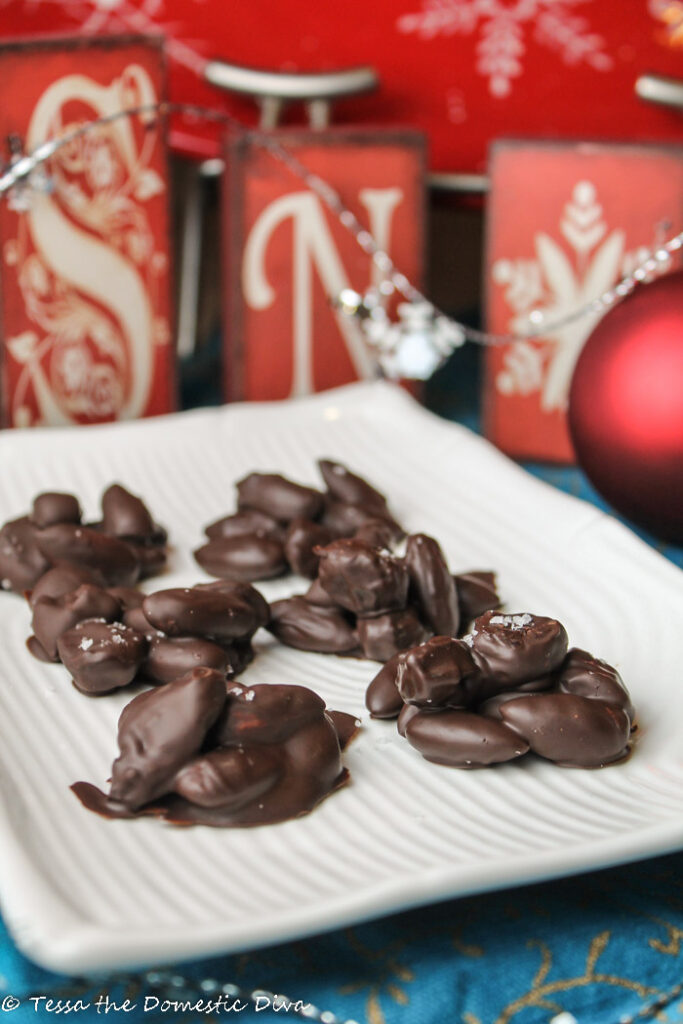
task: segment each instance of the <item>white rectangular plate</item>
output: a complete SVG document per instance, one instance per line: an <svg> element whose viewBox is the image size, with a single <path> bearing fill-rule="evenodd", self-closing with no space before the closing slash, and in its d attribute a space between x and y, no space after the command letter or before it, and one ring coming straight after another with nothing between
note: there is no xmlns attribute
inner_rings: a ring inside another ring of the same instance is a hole
<svg viewBox="0 0 683 1024"><path fill-rule="evenodd" d="M398 736L392 723L368 721L346 756L353 783L297 822L248 830L177 829L152 820L106 821L84 810L68 788L77 779L105 785L116 750L116 721L130 694L90 699L73 690L64 667L39 664L24 649L30 625L27 604L15 595L0 594L0 811L3 839L0 855L0 898L10 928L23 952L46 966L71 973L174 960L274 943L442 898L551 877L672 850L683 845L683 688L681 684L683 593L681 573L602 512L534 480L477 436L427 413L401 391L385 384L362 384L291 403L228 407L113 427L0 434L0 522L25 512L37 491L60 488L77 492L89 517L97 517L100 491L115 479L143 496L160 522L168 526L173 544L168 575L148 583L147 590L205 580L190 554L202 541L202 526L234 508L234 482L250 470L277 471L318 485L315 458L336 457L384 490L399 521L440 539L453 571L495 567L508 610L553 615L565 623L572 642L618 665L639 709L638 745L629 762L600 771L565 770L537 760L467 773L428 764ZM378 667L370 663L292 651L259 633L257 658L242 677L249 683L302 683L320 692L330 707L363 714L365 688ZM297 590L291 578L262 586L270 599Z"/></svg>

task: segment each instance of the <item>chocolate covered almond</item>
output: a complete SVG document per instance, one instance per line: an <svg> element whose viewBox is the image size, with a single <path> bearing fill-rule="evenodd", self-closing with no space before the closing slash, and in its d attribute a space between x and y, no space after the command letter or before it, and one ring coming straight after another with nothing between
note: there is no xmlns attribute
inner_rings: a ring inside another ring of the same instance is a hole
<svg viewBox="0 0 683 1024"><path fill-rule="evenodd" d="M179 770L173 781L173 791L193 805L205 808L221 808L225 811L234 812L259 799L275 785L282 776L284 769L283 758L279 750L264 746L241 746L216 749L194 759Z"/></svg>
<svg viewBox="0 0 683 1024"><path fill-rule="evenodd" d="M252 473L237 483L238 510L254 509L263 512L281 522L288 523L297 517L316 520L323 510L323 494L313 488L298 484L279 474Z"/></svg>
<svg viewBox="0 0 683 1024"><path fill-rule="evenodd" d="M468 705L471 701L466 682L477 671L470 650L462 641L447 637L434 637L425 643L398 655L397 687L404 701L422 706Z"/></svg>
<svg viewBox="0 0 683 1024"><path fill-rule="evenodd" d="M197 637L177 637L173 638L157 636L150 640L146 657L141 669L141 675L158 683L167 683L179 678L196 668L209 668L226 675L228 670L229 658L228 653L219 645L209 640Z"/></svg>
<svg viewBox="0 0 683 1024"><path fill-rule="evenodd" d="M635 715L634 707L624 683L616 669L603 660L594 657L584 650L573 648L568 653L557 675L557 688L562 692L604 701L623 709L633 722Z"/></svg>
<svg viewBox="0 0 683 1024"><path fill-rule="evenodd" d="M282 540L282 526L273 517L255 509L249 509L223 517L213 522L206 527L204 532L210 540L215 540L254 534L264 536L270 536Z"/></svg>
<svg viewBox="0 0 683 1024"><path fill-rule="evenodd" d="M156 531L155 523L147 507L141 498L133 494L120 484L112 484L105 491L102 497L102 529L104 533L123 538L142 540L153 538Z"/></svg>
<svg viewBox="0 0 683 1024"><path fill-rule="evenodd" d="M73 591L83 584L90 584L100 586L104 584L102 576L94 570L83 566L76 566L65 563L61 563L48 570L39 579L28 596L29 603L32 607L42 598L56 598Z"/></svg>
<svg viewBox="0 0 683 1024"><path fill-rule="evenodd" d="M105 590L90 584L82 584L76 590L55 598L43 597L33 607L32 626L35 637L51 661L58 661L57 642L60 636L78 623L87 619L100 618L107 622L113 622L121 613L121 603Z"/></svg>
<svg viewBox="0 0 683 1024"><path fill-rule="evenodd" d="M358 618L357 623L358 637L363 654L366 658L377 661L386 662L402 651L420 644L429 637L430 631L426 629L414 609L409 607L369 618Z"/></svg>
<svg viewBox="0 0 683 1024"><path fill-rule="evenodd" d="M463 639L468 645L476 665L479 682L477 696L481 700L507 689L514 689L517 684L533 680L555 671L562 663L567 652L568 640L564 627L556 619L524 613L506 614L490 611L475 620L471 632Z"/></svg>
<svg viewBox="0 0 683 1024"><path fill-rule="evenodd" d="M94 570L102 577L107 586L131 586L137 582L140 572L140 564L131 547L120 539L102 534L96 530L75 524L59 523L38 531L36 542L43 556L52 563L64 562Z"/></svg>
<svg viewBox="0 0 683 1024"><path fill-rule="evenodd" d="M0 531L0 590L13 591L20 594L31 589L46 572L50 568L51 560L40 548L37 541L39 531L30 521L28 517L24 516L4 524Z"/></svg>
<svg viewBox="0 0 683 1024"><path fill-rule="evenodd" d="M389 537L390 544L397 543L405 535L405 531L401 527L386 510L360 505L356 505L338 501L326 495L324 501L324 508L320 520L321 524L328 528L339 538L350 538L379 519L384 523Z"/></svg>
<svg viewBox="0 0 683 1024"><path fill-rule="evenodd" d="M373 718L386 719L396 718L404 705L403 699L397 688L398 660L398 653L386 662L370 683L366 691L365 703Z"/></svg>
<svg viewBox="0 0 683 1024"><path fill-rule="evenodd" d="M57 643L59 657L71 675L76 688L89 695L100 695L123 687L132 682L144 660L147 648L147 642L144 636L121 623L108 623L98 619L89 619L81 622L60 636Z"/></svg>
<svg viewBox="0 0 683 1024"><path fill-rule="evenodd" d="M177 772L200 752L205 738L224 707L227 697L223 674L201 667L162 687L140 694L124 708L119 720L118 735L120 754L113 764L110 797L133 810L169 791Z"/></svg>
<svg viewBox="0 0 683 1024"><path fill-rule="evenodd" d="M530 749L527 740L501 722L465 711L448 709L437 714L419 711L404 722L405 736L410 744L428 760L437 764L465 768L481 767L513 760L524 755Z"/></svg>
<svg viewBox="0 0 683 1024"><path fill-rule="evenodd" d="M31 522L40 529L58 523L80 523L82 514L78 499L70 493L56 492L46 492L37 496L34 500L30 518Z"/></svg>
<svg viewBox="0 0 683 1024"><path fill-rule="evenodd" d="M254 581L273 578L283 574L288 568L283 544L275 538L261 534L249 534L224 538L211 541L194 552L194 556L199 565L210 575L230 580L243 581Z"/></svg>
<svg viewBox="0 0 683 1024"><path fill-rule="evenodd" d="M271 619L266 628L281 642L296 649L322 653L347 654L358 650L358 634L342 609L312 604L303 597L298 596L271 603Z"/></svg>
<svg viewBox="0 0 683 1024"><path fill-rule="evenodd" d="M283 742L305 726L320 719L325 711L325 703L318 694L306 687L286 684L258 685L251 687L236 683L228 685L228 701L222 713L213 736L215 742L222 746L234 744L270 744Z"/></svg>
<svg viewBox="0 0 683 1024"><path fill-rule="evenodd" d="M320 556L313 550L318 546L323 547L328 544L334 539L331 531L325 527L310 520L296 518L289 525L284 542L284 553L291 570L299 575L312 579L316 576Z"/></svg>
<svg viewBox="0 0 683 1024"><path fill-rule="evenodd" d="M364 506L368 508L373 508L381 512L386 511L387 503L385 496L370 484L367 480L352 472L344 464L328 459L319 459L318 466L331 496L337 501L348 504Z"/></svg>
<svg viewBox="0 0 683 1024"><path fill-rule="evenodd" d="M500 715L504 724L512 728L529 743L530 748L538 755L560 764L579 767L600 767L621 759L627 755L631 724L629 716L622 708L591 698L565 693L539 693L503 703L500 707Z"/></svg>
<svg viewBox="0 0 683 1024"><path fill-rule="evenodd" d="M252 634L256 629L265 624L265 618L258 603L251 599L251 595L235 590L197 588L175 588L159 591L146 597L142 605L144 616L154 627L170 637L193 636L227 642Z"/></svg>
<svg viewBox="0 0 683 1024"><path fill-rule="evenodd" d="M406 607L409 579L405 563L388 553L356 539L340 539L317 551L320 557L318 576L320 584L338 605L360 616L372 616Z"/></svg>
<svg viewBox="0 0 683 1024"><path fill-rule="evenodd" d="M454 575L453 579L456 587L461 623L468 623L488 611L500 608L501 600L496 587L496 574L491 571L471 571Z"/></svg>
<svg viewBox="0 0 683 1024"><path fill-rule="evenodd" d="M460 619L457 589L438 541L424 534L415 534L408 537L406 547L405 562L410 578L410 599L417 609L423 621L433 634L457 637Z"/></svg>

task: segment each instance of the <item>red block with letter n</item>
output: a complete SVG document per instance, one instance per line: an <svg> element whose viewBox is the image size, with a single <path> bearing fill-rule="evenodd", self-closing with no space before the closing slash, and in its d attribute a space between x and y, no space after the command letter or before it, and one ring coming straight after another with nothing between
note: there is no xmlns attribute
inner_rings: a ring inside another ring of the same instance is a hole
<svg viewBox="0 0 683 1024"><path fill-rule="evenodd" d="M332 300L346 287L361 292L381 281L381 272L343 224L291 169L247 137L229 143L226 166L225 237L226 244L225 389L229 399L268 400L300 395L376 375L376 365L357 322L334 310ZM413 283L421 284L423 255L424 193L424 142L419 133L332 129L320 133L282 130L275 135L306 169L334 188L346 205Z"/></svg>
<svg viewBox="0 0 683 1024"><path fill-rule="evenodd" d="M27 185L16 185L0 202L0 285L2 320L0 351L0 425L17 427L82 424L141 417L171 411L175 401L168 188L164 127L151 109L79 133L33 173ZM3 163L33 150L43 143L125 108L152 106L165 98L165 58L160 38L125 36L93 39L54 37L0 46L0 83L4 97L0 114L0 143Z"/></svg>

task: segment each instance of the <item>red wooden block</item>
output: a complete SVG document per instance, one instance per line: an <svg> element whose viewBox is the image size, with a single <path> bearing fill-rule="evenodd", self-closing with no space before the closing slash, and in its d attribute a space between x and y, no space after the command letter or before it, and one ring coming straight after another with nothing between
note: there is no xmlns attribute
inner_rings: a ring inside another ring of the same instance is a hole
<svg viewBox="0 0 683 1024"><path fill-rule="evenodd" d="M28 187L18 185L0 204L0 285L2 305L2 426L64 425L132 418L170 411L174 405L174 362L166 152L164 133L152 114L114 121L84 134L59 151L33 175ZM0 144L7 158L13 149L29 153L42 143L95 118L126 107L157 102L165 96L165 63L161 41L132 36L93 40L55 39L0 46L0 82L4 99L0 111Z"/></svg>
<svg viewBox="0 0 683 1024"><path fill-rule="evenodd" d="M529 329L529 312L539 309L549 325L603 293L680 227L683 220L683 152L682 148L589 143L519 142L501 142L493 147L491 162L492 188L489 207L486 271L488 329L500 333ZM573 454L566 423L566 407L572 373L581 348L602 314L592 313L538 338L487 350L484 399L485 433L496 445L514 456L555 461L572 461Z"/></svg>
<svg viewBox="0 0 683 1024"><path fill-rule="evenodd" d="M314 193L284 165L246 137L229 144L226 169L225 236L226 247L225 388L228 398L258 400L283 398L321 390L376 374L376 367L357 323L334 310L332 300L346 287L362 292L381 278L370 257ZM342 199L411 281L420 284L423 260L424 148L420 134L333 129L320 133L281 130L276 136L306 168L336 189Z"/></svg>

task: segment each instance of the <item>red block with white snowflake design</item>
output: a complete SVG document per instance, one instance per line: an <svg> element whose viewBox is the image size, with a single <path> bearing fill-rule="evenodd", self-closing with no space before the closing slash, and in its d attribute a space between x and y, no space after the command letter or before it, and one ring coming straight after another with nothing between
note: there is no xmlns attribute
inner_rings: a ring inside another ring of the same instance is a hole
<svg viewBox="0 0 683 1024"><path fill-rule="evenodd" d="M133 418L171 411L174 405L174 357L170 286L170 252L165 135L153 113L114 121L78 137L34 171L27 184L16 185L0 205L0 292L2 312L2 341L0 345L1 425L6 426L67 425ZM10 159L92 119L123 108L156 103L166 95L164 55L160 41L134 37L114 37L107 40L53 40L0 47L0 81L4 95L0 115L0 143Z"/></svg>
<svg viewBox="0 0 683 1024"><path fill-rule="evenodd" d="M520 333L532 327L531 313L539 312L549 327L609 289L679 227L683 219L683 149L589 143L565 144L513 141L496 144L492 149L486 266L487 328L495 333ZM574 460L566 422L566 407L573 370L584 343L603 313L591 313L535 338L487 349L485 364L484 421L486 436L505 451L517 457L564 462ZM661 263L659 273L670 268Z"/></svg>

